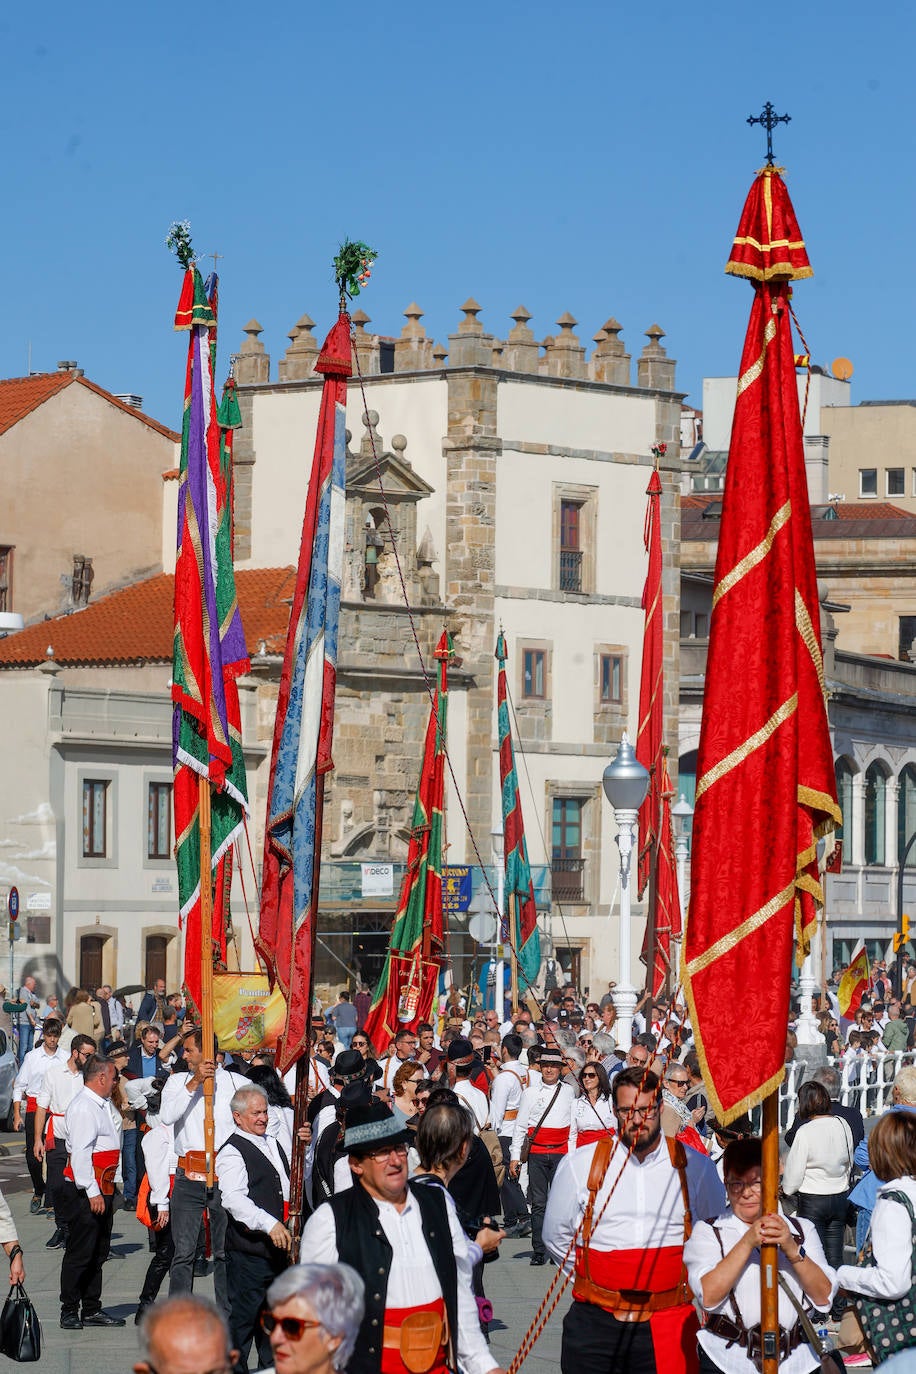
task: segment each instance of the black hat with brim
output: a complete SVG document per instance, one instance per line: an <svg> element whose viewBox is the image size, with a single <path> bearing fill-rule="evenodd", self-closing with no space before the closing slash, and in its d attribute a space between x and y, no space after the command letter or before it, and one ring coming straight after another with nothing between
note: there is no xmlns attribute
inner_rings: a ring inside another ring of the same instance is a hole
<svg viewBox="0 0 916 1374"><path fill-rule="evenodd" d="M394 1115L388 1108L376 1100L366 1105L356 1105L346 1110L344 1148L347 1154L362 1157L380 1149L410 1142L413 1134Z"/></svg>

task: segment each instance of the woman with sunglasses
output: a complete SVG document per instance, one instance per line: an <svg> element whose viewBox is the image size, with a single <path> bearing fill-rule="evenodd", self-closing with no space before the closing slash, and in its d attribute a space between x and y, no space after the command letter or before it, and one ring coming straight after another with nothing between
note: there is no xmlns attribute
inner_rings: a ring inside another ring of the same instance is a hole
<svg viewBox="0 0 916 1374"><path fill-rule="evenodd" d="M614 1134L614 1118L610 1095L610 1083L605 1068L599 1063L587 1062L577 1077L581 1093L573 1106L568 1149L573 1150L596 1142L606 1136Z"/></svg>
<svg viewBox="0 0 916 1374"><path fill-rule="evenodd" d="M714 1220L697 1222L683 1250L691 1288L707 1317L699 1335L699 1374L755 1374L754 1354L760 1350L760 1244L775 1244L778 1248L779 1295L778 1300L780 1374L807 1374L820 1368L820 1355L807 1344L796 1311L782 1285L787 1285L798 1301L806 1301L821 1314L828 1313L835 1274L828 1265L813 1222L795 1217L790 1223L781 1212L763 1215L761 1141L754 1137L730 1142L724 1152L724 1173L729 1209Z"/></svg>
<svg viewBox="0 0 916 1374"><path fill-rule="evenodd" d="M302 1264L288 1270L274 1281L266 1294L266 1306L261 1315L261 1325L269 1337L275 1364L266 1374L328 1374L346 1370L364 1313L364 1282L354 1269L344 1264Z"/></svg>
<svg viewBox="0 0 916 1374"><path fill-rule="evenodd" d="M352 1039L350 1048L359 1052L366 1064L366 1075L367 1081L374 1082L381 1076L382 1070L378 1062L374 1057L371 1044L364 1032L358 1030Z"/></svg>
<svg viewBox="0 0 916 1374"><path fill-rule="evenodd" d="M426 1074L422 1065L411 1062L401 1066L394 1074L391 1106L396 1119L402 1124L406 1124L416 1113L414 1094L418 1085L425 1080Z"/></svg>

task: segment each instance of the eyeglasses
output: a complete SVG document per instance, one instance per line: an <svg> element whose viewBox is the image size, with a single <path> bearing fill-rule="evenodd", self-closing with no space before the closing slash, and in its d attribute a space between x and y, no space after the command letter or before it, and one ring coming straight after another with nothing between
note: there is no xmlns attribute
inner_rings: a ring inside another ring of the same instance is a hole
<svg viewBox="0 0 916 1374"><path fill-rule="evenodd" d="M595 1073L587 1073L583 1072L581 1076L583 1082L586 1081L597 1081L599 1076Z"/></svg>
<svg viewBox="0 0 916 1374"><path fill-rule="evenodd" d="M619 1119L625 1120L630 1117L637 1118L647 1118L658 1114L660 1110L660 1104L656 1103L649 1107L615 1107L615 1113Z"/></svg>
<svg viewBox="0 0 916 1374"><path fill-rule="evenodd" d="M279 1326L283 1334L292 1341L300 1341L306 1330L322 1327L321 1321L290 1317L277 1318L273 1312L263 1311L260 1317L260 1324L263 1330L269 1335Z"/></svg>
<svg viewBox="0 0 916 1374"><path fill-rule="evenodd" d="M689 1078L677 1079L669 1079L666 1080L669 1087L685 1087L689 1085Z"/></svg>
<svg viewBox="0 0 916 1374"><path fill-rule="evenodd" d="M726 1190L730 1196L739 1197L745 1194L753 1195L762 1193L762 1179L750 1180L750 1181L737 1179L727 1180L725 1184Z"/></svg>
<svg viewBox="0 0 916 1374"><path fill-rule="evenodd" d="M648 1057L641 1059L628 1054L627 1057L627 1063L634 1067L645 1068L648 1064Z"/></svg>
<svg viewBox="0 0 916 1374"><path fill-rule="evenodd" d="M408 1146L405 1142L388 1147L382 1148L371 1152L365 1157L381 1162L389 1159L392 1155L402 1157L406 1157L408 1153Z"/></svg>

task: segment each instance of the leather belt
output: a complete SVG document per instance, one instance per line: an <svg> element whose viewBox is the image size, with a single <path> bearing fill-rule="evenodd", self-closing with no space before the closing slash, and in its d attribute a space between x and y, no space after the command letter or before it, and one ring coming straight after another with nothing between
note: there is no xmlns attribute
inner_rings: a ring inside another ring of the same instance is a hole
<svg viewBox="0 0 916 1374"><path fill-rule="evenodd" d="M736 1344L748 1352L748 1357L754 1360L759 1353L761 1345L761 1328L759 1323L748 1329L724 1314L710 1314L705 1321L705 1329L725 1340L729 1346ZM779 1359L784 1359L806 1340L799 1322L788 1329L778 1327Z"/></svg>
<svg viewBox="0 0 916 1374"><path fill-rule="evenodd" d="M575 1298L597 1305L622 1322L640 1322L649 1320L653 1313L688 1304L692 1301L692 1295L687 1282L680 1283L674 1288L657 1292L638 1290L612 1290L604 1288L583 1276L576 1274L573 1292Z"/></svg>
<svg viewBox="0 0 916 1374"><path fill-rule="evenodd" d="M178 1167L182 1169L185 1176L189 1181L207 1182L206 1157L205 1151L190 1151L178 1158Z"/></svg>
<svg viewBox="0 0 916 1374"><path fill-rule="evenodd" d="M503 1121L513 1121L517 1119L518 1115L518 1108L513 1110L505 1110L503 1117Z"/></svg>

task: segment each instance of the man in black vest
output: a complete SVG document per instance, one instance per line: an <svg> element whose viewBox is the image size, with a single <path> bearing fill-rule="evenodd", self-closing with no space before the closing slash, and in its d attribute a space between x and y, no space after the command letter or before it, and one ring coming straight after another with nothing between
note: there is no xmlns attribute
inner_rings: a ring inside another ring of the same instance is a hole
<svg viewBox="0 0 916 1374"><path fill-rule="evenodd" d="M348 1263L362 1276L366 1285L365 1312L347 1374L380 1374L384 1363L385 1374L408 1374L408 1368L426 1374L445 1374L459 1363L466 1374L500 1374L480 1329L477 1308L470 1288L470 1267L466 1239L441 1190L408 1182L407 1151L410 1132L399 1126L390 1110L377 1101L347 1111L345 1142L355 1186L318 1207L303 1229L301 1251L312 1263Z"/></svg>
<svg viewBox="0 0 916 1374"><path fill-rule="evenodd" d="M223 1207L227 1215L226 1256L232 1344L238 1351L235 1372L244 1374L253 1337L256 1341L259 1368L271 1364L271 1342L258 1323L268 1286L290 1263L291 1236L285 1224L288 1214L289 1190L289 1161L283 1148L275 1138L267 1135L268 1101L262 1089L254 1084L237 1089L230 1104L236 1128L219 1151L218 1167Z"/></svg>

